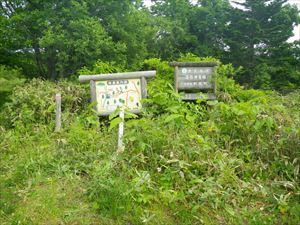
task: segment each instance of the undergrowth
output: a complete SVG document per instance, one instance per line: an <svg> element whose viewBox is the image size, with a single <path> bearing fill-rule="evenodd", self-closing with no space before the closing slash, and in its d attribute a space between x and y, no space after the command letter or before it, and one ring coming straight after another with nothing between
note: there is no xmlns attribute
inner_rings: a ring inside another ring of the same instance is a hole
<svg viewBox="0 0 300 225"><path fill-rule="evenodd" d="M67 81L56 83L36 79L16 88L9 102L1 112L0 141L1 164L0 171L0 224L7 224L261 224L299 224L300 218L299 160L300 144L300 92L295 92L283 97L272 91L246 90L235 83L232 78L237 71L230 65L220 65L218 69L218 101L183 102L172 86L173 69L159 59L151 59L144 62L143 69L157 69L159 75L148 84L149 97L144 102L144 111L139 117L127 119L125 123L125 151L121 154L116 153L117 129L115 125L110 127L108 118L97 119L93 111L93 104L89 104L89 94L88 87ZM63 97L63 130L58 133L54 133L54 101L53 97L56 92L61 92ZM182 61L215 60L198 58L192 55L182 56Z"/></svg>

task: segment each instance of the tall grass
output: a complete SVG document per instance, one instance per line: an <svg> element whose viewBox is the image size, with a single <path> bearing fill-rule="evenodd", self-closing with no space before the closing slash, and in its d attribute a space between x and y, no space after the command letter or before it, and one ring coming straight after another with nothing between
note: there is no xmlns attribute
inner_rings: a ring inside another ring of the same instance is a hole
<svg viewBox="0 0 300 225"><path fill-rule="evenodd" d="M55 84L48 81L33 80L15 89L10 101L1 112L0 145L1 166L0 171L0 224L7 224L259 224L299 224L300 199L299 178L300 130L299 91L282 97L278 93L255 90L245 90L228 77L236 72L231 65L221 65L218 71L219 101L182 102L170 84L173 70L165 63L153 58L145 63L144 68L158 68L158 78L148 85L149 98L144 102L147 106L142 114L137 118L126 119L125 150L123 154L116 154L116 128L108 129L108 119L96 117L89 102L88 87L65 81ZM63 130L59 133L54 133L54 93L61 91L63 98Z"/></svg>

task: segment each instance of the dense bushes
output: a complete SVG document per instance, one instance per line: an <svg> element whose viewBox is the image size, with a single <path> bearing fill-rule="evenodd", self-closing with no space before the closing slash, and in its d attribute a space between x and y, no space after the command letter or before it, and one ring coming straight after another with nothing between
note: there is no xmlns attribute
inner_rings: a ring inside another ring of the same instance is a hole
<svg viewBox="0 0 300 225"><path fill-rule="evenodd" d="M63 104L62 105L64 113L64 124L68 120L71 114L82 112L88 104L89 99L88 94L89 94L88 89L84 88L81 86L66 81L62 81L57 84L52 82L39 79L33 79L24 85L15 87L14 93L11 96L11 102L8 103L2 113L3 118L2 121L7 126L16 126L16 122L23 127L27 127L32 128L32 126L44 124L53 128L53 123L55 108L55 93L61 93L63 97Z"/></svg>
<svg viewBox="0 0 300 225"><path fill-rule="evenodd" d="M109 121L103 118L99 121L88 102L89 94L88 87L63 81L56 84L41 80L34 80L15 89L11 101L1 113L0 140L1 167L0 186L2 195L0 202L0 220L2 224L46 224L50 221L54 224L190 224L293 224L299 223L299 168L300 130L299 93L295 92L283 97L276 93L256 90L245 90L231 79L237 71L230 65L220 65L218 72L218 101L199 101L195 103L182 102L179 94L175 93L171 85L173 72L166 62L151 58L142 66L146 69L157 68L159 76L148 85L149 98L143 103L147 106L141 116L126 120L125 142L126 148L123 154L116 154L116 128L108 129L106 125ZM64 115L63 130L59 133L53 133L53 124L54 94L58 91L63 95ZM107 68L99 63L99 67Z"/></svg>

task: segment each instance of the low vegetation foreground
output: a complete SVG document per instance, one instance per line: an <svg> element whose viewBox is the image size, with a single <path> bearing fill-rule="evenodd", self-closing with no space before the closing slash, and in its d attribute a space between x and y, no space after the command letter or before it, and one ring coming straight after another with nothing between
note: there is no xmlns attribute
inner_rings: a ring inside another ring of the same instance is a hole
<svg viewBox="0 0 300 225"><path fill-rule="evenodd" d="M216 101L183 102L172 86L173 70L167 63L155 58L144 62L143 69L157 69L157 78L149 82L148 89L148 99L144 100L144 109L142 115L127 113L125 125L125 151L117 155L117 124L115 118L99 118L94 114L93 105L89 101L89 87L72 80L62 80L56 83L39 79L34 79L17 86L12 93L10 101L5 104L0 112L0 224L113 224L273 224L299 224L300 220L299 154L300 148L300 92L295 92L282 96L273 91L247 90L235 83L232 78L236 71L231 65L220 65L218 69L218 97ZM59 132L54 132L55 124L55 103L53 97L58 92L62 94L63 104L63 129ZM83 71L91 74L95 71Z"/></svg>

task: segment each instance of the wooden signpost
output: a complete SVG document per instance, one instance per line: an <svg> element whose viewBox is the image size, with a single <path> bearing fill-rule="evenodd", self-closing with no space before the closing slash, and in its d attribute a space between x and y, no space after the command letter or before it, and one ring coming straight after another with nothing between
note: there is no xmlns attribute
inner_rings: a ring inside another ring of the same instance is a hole
<svg viewBox="0 0 300 225"><path fill-rule="evenodd" d="M175 68L175 89L179 92L183 92L183 100L195 100L204 98L199 92L203 93L207 95L207 99L211 100L216 99L216 75L215 71L218 64L214 62L174 62L169 65L176 67Z"/></svg>
<svg viewBox="0 0 300 225"><path fill-rule="evenodd" d="M90 82L91 98L92 102L96 102L95 108L97 115L101 116L105 116L109 115L114 112L117 108L121 108L120 115L119 115L122 121L119 125L118 147L118 151L121 152L124 150L123 141L122 141L124 129L124 109L127 109L134 113L140 113L142 108L141 99L146 98L147 94L147 78L153 77L156 75L156 71L142 71L138 72L116 73L110 74L88 75L83 75L79 76L79 81L82 83L86 82Z"/></svg>

